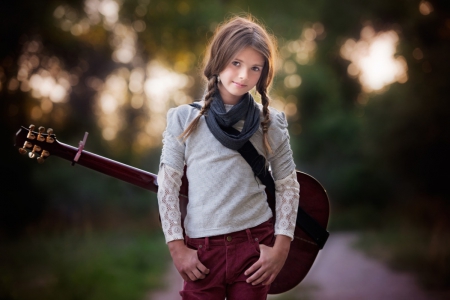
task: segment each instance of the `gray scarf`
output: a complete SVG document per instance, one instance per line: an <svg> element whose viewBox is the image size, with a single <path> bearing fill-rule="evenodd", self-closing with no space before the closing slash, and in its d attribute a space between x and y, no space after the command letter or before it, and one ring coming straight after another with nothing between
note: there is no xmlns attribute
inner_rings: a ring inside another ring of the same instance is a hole
<svg viewBox="0 0 450 300"><path fill-rule="evenodd" d="M217 140L224 146L233 150L237 150L241 148L259 128L260 120L260 110L250 93L246 93L239 102L235 105L227 112L219 92L217 91L214 96L206 116L205 116L207 125L210 130ZM226 129L231 127L243 118L245 118L244 126L241 132L237 134L232 134L225 131Z"/></svg>

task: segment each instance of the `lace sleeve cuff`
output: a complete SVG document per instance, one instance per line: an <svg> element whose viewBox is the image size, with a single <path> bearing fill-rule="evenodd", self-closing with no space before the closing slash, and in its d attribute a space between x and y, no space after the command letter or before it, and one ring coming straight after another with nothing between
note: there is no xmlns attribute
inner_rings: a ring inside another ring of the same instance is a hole
<svg viewBox="0 0 450 300"><path fill-rule="evenodd" d="M181 216L178 197L181 184L181 180L183 173L170 167L169 165L162 164L158 174L158 203L162 227L165 237L166 243L179 239L183 239L183 233L181 225Z"/></svg>
<svg viewBox="0 0 450 300"><path fill-rule="evenodd" d="M280 234L288 236L293 240L294 234L298 208L299 200L299 192L300 188L297 178L295 169L291 174L284 178L279 180L275 181L276 197L276 213L275 232L275 236Z"/></svg>

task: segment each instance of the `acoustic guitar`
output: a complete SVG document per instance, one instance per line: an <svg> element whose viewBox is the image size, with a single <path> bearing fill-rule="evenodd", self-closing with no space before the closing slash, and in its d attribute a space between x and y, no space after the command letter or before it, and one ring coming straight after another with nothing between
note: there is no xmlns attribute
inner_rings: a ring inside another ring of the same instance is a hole
<svg viewBox="0 0 450 300"><path fill-rule="evenodd" d="M51 128L45 134L45 128L41 127L36 132L33 124L29 128L23 127L16 133L15 146L19 148L19 152L32 158L37 158L38 163L43 163L51 155L56 156L78 164L151 191L157 193L158 189L157 176L149 172L85 151L82 144L78 148L59 142ZM307 274L315 260L319 251L323 246L328 236L319 241L309 232L297 224L293 240L290 247L290 251L284 266L271 286L269 293L274 294L282 293L291 289L301 282ZM318 181L308 174L297 171L297 179L300 185L299 202L299 211L305 212L305 217L311 218L323 231L327 227L329 216L329 203L327 193ZM181 214L185 217L188 198L188 182L185 173L183 177L179 195ZM274 208L275 199L267 192L269 205Z"/></svg>

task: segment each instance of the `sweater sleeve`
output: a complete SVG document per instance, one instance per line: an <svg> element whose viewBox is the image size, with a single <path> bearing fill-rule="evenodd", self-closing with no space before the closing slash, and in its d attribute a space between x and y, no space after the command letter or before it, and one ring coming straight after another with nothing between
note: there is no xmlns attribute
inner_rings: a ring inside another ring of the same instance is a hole
<svg viewBox="0 0 450 300"><path fill-rule="evenodd" d="M160 162L160 165L164 164L168 165L174 169L178 171L183 172L185 161L185 144L179 137L184 130L184 124L186 121L186 108L179 106L181 107L170 109L167 114L167 125L166 129L163 134L163 145Z"/></svg>
<svg viewBox="0 0 450 300"><path fill-rule="evenodd" d="M297 178L295 169L292 173L285 178L275 181L276 206L275 209L276 216L275 229L275 235L281 234L288 236L293 240L294 234L297 215L298 206L299 202L299 192L300 188Z"/></svg>
<svg viewBox="0 0 450 300"><path fill-rule="evenodd" d="M295 228L299 199L299 191L300 187L296 177L295 164L293 158L293 154L290 145L290 141L287 121L284 114L273 109L271 113L272 120L269 131L269 137L273 153L269 157L269 161L275 182L275 193L276 199L275 212L276 216L275 227L275 236L280 234L288 236L293 239Z"/></svg>
<svg viewBox="0 0 450 300"><path fill-rule="evenodd" d="M289 133L287 128L288 126L284 113L276 111L275 109L271 109L271 118L272 120L269 129L269 140L273 153L268 158L272 172L275 181L286 178L289 175L295 170L295 165L292 151L290 147L290 142Z"/></svg>
<svg viewBox="0 0 450 300"><path fill-rule="evenodd" d="M185 120L185 109L179 107L174 109L170 109L167 114L167 127L163 134L163 145L158 176L158 192L157 196L162 227L165 237L166 243L179 239L183 239L183 233L181 225L181 215L178 198L185 161L185 143L177 137L184 131L183 127Z"/></svg>
<svg viewBox="0 0 450 300"><path fill-rule="evenodd" d="M183 233L181 225L181 216L178 197L181 184L181 180L183 173L168 166L163 164L160 168L158 175L158 203L162 227L165 237L166 243L179 239L183 239Z"/></svg>

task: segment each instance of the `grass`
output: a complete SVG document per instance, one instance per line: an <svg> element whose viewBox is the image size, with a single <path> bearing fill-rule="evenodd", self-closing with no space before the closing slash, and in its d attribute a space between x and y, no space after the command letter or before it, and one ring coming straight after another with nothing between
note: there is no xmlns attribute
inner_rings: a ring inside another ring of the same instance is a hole
<svg viewBox="0 0 450 300"><path fill-rule="evenodd" d="M162 275L169 260L169 255L162 234L150 234L146 232L134 232L92 232L84 235L66 233L59 236L47 236L43 235L24 237L14 241L1 242L0 247L0 299L47 300L59 299L86 300L143 299L147 292L162 285Z"/></svg>

